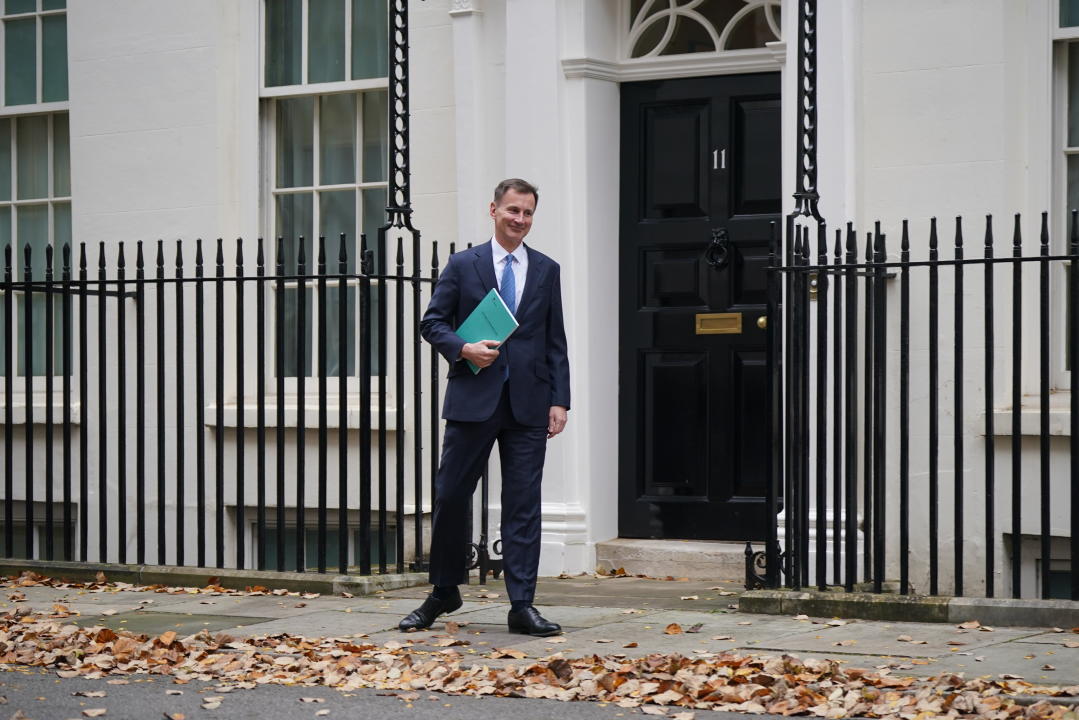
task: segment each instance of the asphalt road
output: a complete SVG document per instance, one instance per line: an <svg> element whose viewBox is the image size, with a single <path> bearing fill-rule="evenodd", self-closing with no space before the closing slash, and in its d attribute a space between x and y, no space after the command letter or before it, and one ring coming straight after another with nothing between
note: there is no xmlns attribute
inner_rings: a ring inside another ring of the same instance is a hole
<svg viewBox="0 0 1079 720"><path fill-rule="evenodd" d="M282 720L326 718L330 720L356 719L463 720L612 720L616 718L657 718L637 710L586 702L562 702L551 700L459 696L421 692L418 698L408 703L392 693L370 689L347 693L324 687L294 687L267 685L251 690L236 690L222 694L210 683L175 684L169 679L129 675L127 685L108 685L105 680L58 679L54 672L33 668L8 668L0 674L0 695L7 701L0 705L0 719L23 718L30 720L84 720L83 710L105 708L104 720L153 720L167 717L166 713L183 713L186 720L237 719ZM775 716L698 711L696 720L763 718L779 718ZM201 707L207 697L221 697L219 708L208 710ZM84 697L73 694L82 691L106 691L106 697ZM322 702L304 702L301 698L319 698ZM168 695L168 691L182 690L183 695ZM324 710L330 711L322 716L315 713Z"/></svg>

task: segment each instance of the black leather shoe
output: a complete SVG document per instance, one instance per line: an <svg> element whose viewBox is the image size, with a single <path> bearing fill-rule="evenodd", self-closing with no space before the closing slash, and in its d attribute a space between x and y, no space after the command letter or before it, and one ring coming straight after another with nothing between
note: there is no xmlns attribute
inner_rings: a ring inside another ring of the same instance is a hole
<svg viewBox="0 0 1079 720"><path fill-rule="evenodd" d="M561 626L542 617L533 606L528 606L519 611L510 610L507 617L508 628L511 633L526 634L538 637L546 637L561 634L562 630Z"/></svg>
<svg viewBox="0 0 1079 720"><path fill-rule="evenodd" d="M399 631L406 632L412 630L422 630L430 627L438 616L452 612L462 607L462 600L459 594L446 600L436 598L433 594L429 594L420 607L413 611L399 623Z"/></svg>

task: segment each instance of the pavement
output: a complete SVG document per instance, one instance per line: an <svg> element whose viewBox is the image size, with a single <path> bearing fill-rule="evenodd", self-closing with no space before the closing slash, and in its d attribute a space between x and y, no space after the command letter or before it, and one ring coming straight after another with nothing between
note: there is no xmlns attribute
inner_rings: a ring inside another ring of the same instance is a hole
<svg viewBox="0 0 1079 720"><path fill-rule="evenodd" d="M927 676L949 671L975 676L1010 674L1040 685L1079 685L1079 630L1032 627L961 628L954 624L902 622L748 614L737 611L740 583L583 576L539 580L536 606L546 618L561 623L566 633L559 638L534 638L508 633L504 621L509 604L502 582L461 587L465 606L446 618L460 624L462 661L496 666L521 661L486 657L493 648L520 650L533 659L559 652L567 657L596 654L634 657L657 653L678 653L692 657L732 651L755 655L793 654L803 658L830 658L856 668L893 668L893 673ZM418 649L437 650L447 631L441 618L430 631L402 634L396 630L397 621L420 603L427 588L387 590L370 597L210 594L173 594L124 590L95 591L47 587L24 587L22 604L39 611L65 604L78 624L156 634L172 630L182 637L203 630L240 637L285 633L307 637L363 635L370 643L411 642ZM76 683L95 683L85 679L58 680L52 672L10 666L0 676L0 692L8 699L0 714L4 719L18 705L28 718L73 717L83 699L72 696ZM300 695L312 695L315 690L261 687L235 709L243 713L220 717L313 717L315 709L294 714ZM588 703L556 703L498 699L502 702L527 703L529 717L631 717L640 711ZM474 717L474 702L493 712L496 699L424 694L408 712L447 703ZM151 715L138 711L138 703L125 703L105 717L162 717L164 689L148 695L146 702L159 701ZM376 705L402 709L402 700L374 695L362 706L374 717L394 717L394 712L374 713ZM139 682L155 682L146 678L109 690L109 697L135 692ZM0 610L11 609L13 588L0 588ZM337 701L342 694L318 687L319 694ZM276 692L295 696L285 705L274 701ZM180 709L184 700L178 695L168 699ZM163 689L168 681L160 677L156 681Z"/></svg>

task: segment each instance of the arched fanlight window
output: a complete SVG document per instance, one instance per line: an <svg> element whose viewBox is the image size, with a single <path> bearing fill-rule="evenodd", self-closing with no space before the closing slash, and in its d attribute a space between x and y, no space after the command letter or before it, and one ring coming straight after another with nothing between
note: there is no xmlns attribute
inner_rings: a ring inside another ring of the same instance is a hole
<svg viewBox="0 0 1079 720"><path fill-rule="evenodd" d="M628 42L629 56L635 58L697 53L707 53L765 47L765 43L780 40L780 0L630 0L630 28Z"/></svg>

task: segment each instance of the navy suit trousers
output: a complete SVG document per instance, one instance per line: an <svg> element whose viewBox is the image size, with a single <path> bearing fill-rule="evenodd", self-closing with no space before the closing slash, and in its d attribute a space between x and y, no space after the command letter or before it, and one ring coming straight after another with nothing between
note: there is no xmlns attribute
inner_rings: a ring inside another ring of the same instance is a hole
<svg viewBox="0 0 1079 720"><path fill-rule="evenodd" d="M430 583L441 586L458 585L467 582L467 551L471 531L467 524L469 506L478 481L496 440L499 445L502 475L501 541L506 586L510 601L533 602L540 554L541 512L541 481L547 441L547 428L522 425L515 420L510 403L507 383L503 388L496 410L488 420L479 422L446 421L441 461L437 475L430 557Z"/></svg>

